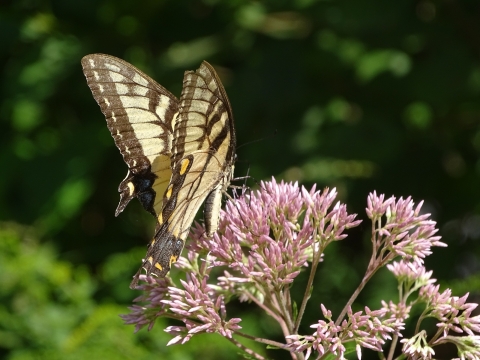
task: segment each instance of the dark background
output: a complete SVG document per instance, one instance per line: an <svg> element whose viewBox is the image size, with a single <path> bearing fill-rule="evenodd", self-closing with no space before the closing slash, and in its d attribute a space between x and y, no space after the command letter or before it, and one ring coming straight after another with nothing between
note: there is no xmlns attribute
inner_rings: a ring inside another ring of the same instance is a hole
<svg viewBox="0 0 480 360"><path fill-rule="evenodd" d="M213 64L222 78L234 112L239 149L235 176L251 175L257 181L273 177L310 185L336 187L350 212L356 212L365 222L341 243L327 249L301 333L311 334L309 326L321 318L319 303L327 304L336 314L360 280L369 257L369 223L364 211L369 191L425 200L424 208L436 220L447 248L436 248L426 263L443 287L452 287L456 296L472 291L469 301L479 302L480 208L480 4L477 0L413 1L356 0L334 1L310 0L281 1L199 0L189 1L63 0L51 1L19 0L0 3L0 200L0 356L9 359L77 359L209 358L214 359L239 358L236 348L217 335L202 335L183 346L165 347L171 337L162 331L168 323L158 322L151 333L143 330L136 334L118 318L138 293L127 289L152 233L153 221L135 200L117 219L113 215L119 198L116 189L127 169L108 132L105 121L88 88L79 61L86 54L100 52L118 56L134 64L178 96L181 90L183 71L196 69L204 59ZM229 308L231 316L242 317L245 332L282 341L280 329L252 305L233 302ZM380 299L396 300L396 284L390 273L380 271L355 305L379 308ZM288 354L253 345L257 351L271 358L289 358ZM437 350L437 358L455 357L447 348ZM297 290L300 299L304 277L299 278Z"/></svg>

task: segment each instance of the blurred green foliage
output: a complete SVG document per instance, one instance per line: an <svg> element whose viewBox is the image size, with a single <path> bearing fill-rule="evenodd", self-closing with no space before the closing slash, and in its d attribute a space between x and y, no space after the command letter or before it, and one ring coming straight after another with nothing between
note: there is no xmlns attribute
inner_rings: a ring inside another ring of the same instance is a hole
<svg viewBox="0 0 480 360"><path fill-rule="evenodd" d="M152 333L133 334L133 328L123 326L117 315L124 312L135 294L127 286L144 253L144 247L152 233L153 221L135 202L117 219L113 215L118 199L116 189L126 170L81 72L80 58L88 53L101 52L118 56L142 69L175 94L180 95L183 71L197 68L203 58L215 65L226 87L234 111L239 145L236 174L243 177L248 171L256 180L272 177L338 188L350 211L364 215L366 196L371 191L425 200L425 208L432 213L449 248L436 250L426 264L453 289L472 292L471 301L479 302L480 240L480 3L475 0L366 1L284 0L248 1L229 0L63 1L7 0L0 5L0 127L0 219L6 222L0 227L0 277L1 283L0 356L10 359L45 358L140 358L160 354L174 358L238 358L237 352L222 339L165 348L168 338L161 330L164 324L157 324ZM335 309L358 283L368 260L368 223L328 253L321 268L321 282L315 285L307 318L318 319L320 301ZM253 308L232 304L231 313L244 319L244 325L264 336L281 337L267 317L259 324ZM394 295L396 285L384 285L393 278L380 273L360 300L373 307ZM275 358L286 356L277 351L268 354ZM311 332L306 323L303 332Z"/></svg>

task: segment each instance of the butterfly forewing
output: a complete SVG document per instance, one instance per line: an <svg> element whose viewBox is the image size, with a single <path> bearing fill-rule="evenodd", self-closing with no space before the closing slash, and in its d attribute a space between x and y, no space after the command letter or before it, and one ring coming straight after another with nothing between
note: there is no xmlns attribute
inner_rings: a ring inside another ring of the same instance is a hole
<svg viewBox="0 0 480 360"><path fill-rule="evenodd" d="M119 187L121 199L116 212L117 216L134 196L138 197L144 208L155 216L161 213L163 195L171 177L171 155L173 130L178 112L178 100L168 91L148 76L130 64L120 59L105 54L93 54L85 56L82 60L83 70L92 93L106 118L108 127L129 169L127 176L121 183Z"/></svg>

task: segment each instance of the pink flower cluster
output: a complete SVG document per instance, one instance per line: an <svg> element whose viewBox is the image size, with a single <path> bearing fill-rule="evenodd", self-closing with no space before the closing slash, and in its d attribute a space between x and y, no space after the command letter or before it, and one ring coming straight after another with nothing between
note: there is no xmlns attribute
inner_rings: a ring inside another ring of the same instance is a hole
<svg viewBox="0 0 480 360"><path fill-rule="evenodd" d="M309 191L294 184L277 183L273 179L272 182L262 182L260 190L233 201L227 203L226 210L222 212L219 231L211 238L204 237L204 228L199 226L191 232L193 241L188 250L198 253L208 253L216 258L210 266L228 266L236 275L225 272L221 280L224 287L230 289L236 282L242 286L247 282L254 284L265 295L273 289L279 289L292 282L298 275L302 267L308 266L308 261L312 261L314 247L320 243L325 247L330 241L343 240L346 236L345 229L358 225L361 221L354 221L356 215L347 214L345 205L337 204L331 208L336 196L336 190L315 191L315 186Z"/></svg>
<svg viewBox="0 0 480 360"><path fill-rule="evenodd" d="M263 359L261 355L239 343L234 336L240 336L289 351L294 359L306 359L315 352L318 358L333 353L337 359L344 359L349 342L355 347L359 359L362 355L362 347L382 353L384 359L392 359L398 341L403 342L402 353L413 359L431 359L435 353L433 347L446 341L456 345L461 359L480 359L480 316L471 316L477 304L466 303L467 295L455 298L448 289L441 293L431 277L432 272L425 269L424 260L434 246L446 246L436 234L435 222L421 212L422 203L416 206L411 198L397 200L373 193L368 196L367 216L372 220L372 255L363 279L340 314L334 320L331 311L321 305L322 318L310 327L314 329L312 334L299 334L298 330L310 295L317 269L329 244L346 238L345 231L360 224L355 214L348 214L345 205L335 201L336 190L317 191L315 186L309 191L295 183L278 183L273 179L269 182L262 182L258 191L246 192L242 197L227 202L226 210L222 212L218 231L210 238L206 237L204 228L197 224L191 231L192 242L188 243L186 256L179 259L175 266L185 272L186 279L174 284L169 276L159 279L142 276L144 294L136 299L130 314L122 316L126 324L134 324L137 330L147 325L150 330L158 316L180 320L184 326L170 326L165 331L175 336L168 344L184 343L197 333L219 333L251 357ZM285 343L251 336L240 332L240 318L228 318L226 305L233 298L254 303L277 322L285 337ZM385 265L399 282L399 302L383 301L378 310L352 311L352 304L373 275ZM307 271L309 276L303 300L295 310L289 288L301 271ZM411 338L399 340L412 308L415 304L424 304L425 309L418 320L415 334ZM437 319L438 333L429 336L420 326L426 317ZM390 349L385 349L388 340Z"/></svg>
<svg viewBox="0 0 480 360"><path fill-rule="evenodd" d="M429 220L430 214L421 214L421 209L423 201L416 206L410 197L406 199L400 198L397 202L394 196L384 201L384 195L377 196L375 191L369 195L367 200L368 206L366 210L368 217L372 220L372 224L375 228L373 234L372 240L374 248L374 254L380 255L378 260L385 263L399 256L406 260L411 260L421 265L425 257L431 254L431 247L436 246L446 246L446 244L440 241L440 236L432 236L438 231L435 227L436 221Z"/></svg>
<svg viewBox="0 0 480 360"><path fill-rule="evenodd" d="M329 321L319 320L317 324L311 325L316 331L310 336L293 335L287 336L287 339L294 341L289 344L288 348L296 352L301 352L306 351L305 358L309 358L313 350L320 356L327 354L334 354L340 359L344 359L346 349L345 344L349 342L356 341L357 355L361 359L361 347L372 349L381 352L386 340L391 340L393 334L399 336L400 332L403 328L403 322L392 316L388 316L388 311L384 309L372 311L367 307L365 307L365 312L360 312L353 313L349 307L347 314L347 319L343 320L341 324L337 325L332 319L332 313L321 304L322 315Z"/></svg>

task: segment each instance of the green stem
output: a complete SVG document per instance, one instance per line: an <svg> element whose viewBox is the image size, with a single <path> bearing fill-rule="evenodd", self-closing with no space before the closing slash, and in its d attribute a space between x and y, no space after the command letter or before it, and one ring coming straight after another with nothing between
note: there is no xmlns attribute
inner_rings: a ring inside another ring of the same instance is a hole
<svg viewBox="0 0 480 360"><path fill-rule="evenodd" d="M313 257L312 262L311 269L306 287L305 286L305 291L300 308L298 312L293 331L294 334L297 334L302 318L306 308L307 303L310 298L311 294L311 290L318 265L321 255L326 247L319 248L318 252L315 252L315 244L317 243L315 240L317 236L317 230L313 233L314 241L312 245L313 249Z"/></svg>
<svg viewBox="0 0 480 360"><path fill-rule="evenodd" d="M265 360L265 358L259 354L250 349L246 347L236 340L235 339L226 337L229 341L246 353L250 356L256 359L261 360ZM235 334L242 335L238 333L237 333Z"/></svg>
<svg viewBox="0 0 480 360"><path fill-rule="evenodd" d="M291 335L292 333L293 327L293 323L291 318L290 313L287 308L285 300L285 297L282 290L278 291L279 290L275 291L275 295L277 303L280 307L281 313L282 311L282 316L285 321L289 331L289 333L284 335Z"/></svg>
<svg viewBox="0 0 480 360"><path fill-rule="evenodd" d="M380 267L375 265L375 254L372 254L372 257L366 273L364 277L359 285L350 298L340 314L335 322L337 326L341 323L346 314L353 303L365 286L366 284L376 272Z"/></svg>
<svg viewBox="0 0 480 360"><path fill-rule="evenodd" d="M276 313L268 307L266 306L262 303L254 296L249 292L248 291L243 293L253 302L259 307L262 309L279 323L283 322L283 320L280 315Z"/></svg>

